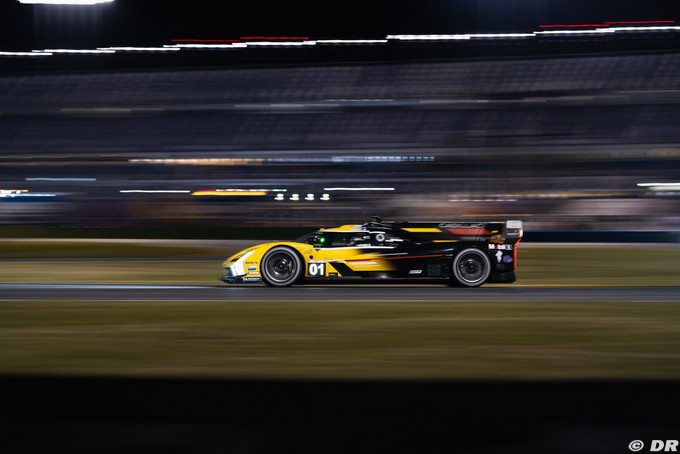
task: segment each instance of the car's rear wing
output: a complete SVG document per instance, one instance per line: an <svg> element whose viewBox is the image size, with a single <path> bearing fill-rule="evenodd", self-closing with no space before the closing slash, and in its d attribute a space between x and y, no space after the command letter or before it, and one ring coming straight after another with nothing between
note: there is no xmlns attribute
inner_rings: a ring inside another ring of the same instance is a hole
<svg viewBox="0 0 680 454"><path fill-rule="evenodd" d="M515 244L523 237L523 222L519 220L508 220L506 221L478 222L446 222L386 222L381 225L400 229L413 237L428 241L437 241L450 240L480 242L503 243ZM375 224L371 226L380 228L380 224Z"/></svg>

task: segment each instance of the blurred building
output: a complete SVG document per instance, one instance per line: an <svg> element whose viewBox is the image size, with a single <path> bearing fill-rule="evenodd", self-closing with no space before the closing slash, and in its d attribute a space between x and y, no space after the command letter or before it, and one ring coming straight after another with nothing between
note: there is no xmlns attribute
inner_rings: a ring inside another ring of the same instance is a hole
<svg viewBox="0 0 680 454"><path fill-rule="evenodd" d="M0 222L6 225L119 226L313 226L363 221L374 215L395 219L520 218L533 230L680 230L680 91L677 83L680 70L680 53L667 51L624 54L554 55L363 63L273 65L92 71L12 72L0 77L0 182Z"/></svg>

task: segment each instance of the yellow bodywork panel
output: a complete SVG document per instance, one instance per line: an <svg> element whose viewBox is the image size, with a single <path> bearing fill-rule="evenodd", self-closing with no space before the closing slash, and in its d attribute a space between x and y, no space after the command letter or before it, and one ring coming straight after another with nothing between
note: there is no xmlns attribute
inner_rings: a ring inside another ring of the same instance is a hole
<svg viewBox="0 0 680 454"><path fill-rule="evenodd" d="M315 277L328 277L330 273L338 273L338 276L342 276L342 272L332 264L335 263L343 263L353 271L362 272L382 272L391 271L396 269L391 260L380 257L380 253L389 253L394 247L384 246L340 247L318 248L306 243L290 242L273 242L258 245L241 251L228 258L223 264L224 269L233 265L237 270L234 274L253 278L261 278L260 266L265 254L274 247L283 246L290 248L298 252L303 260L305 271L304 276L309 276L310 264L316 264L325 263L323 276L318 273L317 267Z"/></svg>
<svg viewBox="0 0 680 454"><path fill-rule="evenodd" d="M442 230L438 228L403 228L403 230L408 232L415 233L442 233Z"/></svg>
<svg viewBox="0 0 680 454"><path fill-rule="evenodd" d="M319 229L320 231L327 232L359 232L364 231L360 225L350 224L346 224L348 225L343 225L338 227L330 228L323 228Z"/></svg>

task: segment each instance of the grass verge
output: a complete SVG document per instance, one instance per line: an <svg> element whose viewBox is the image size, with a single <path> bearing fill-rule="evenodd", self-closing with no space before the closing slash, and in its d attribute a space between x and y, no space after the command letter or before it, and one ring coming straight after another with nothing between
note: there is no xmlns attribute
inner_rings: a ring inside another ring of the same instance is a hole
<svg viewBox="0 0 680 454"><path fill-rule="evenodd" d="M680 378L680 304L656 302L458 302L454 303L406 302L391 303L377 302L91 302L27 301L2 303L0 310L0 374L62 374L124 376L318 379L568 379L618 378L635 379Z"/></svg>
<svg viewBox="0 0 680 454"><path fill-rule="evenodd" d="M0 282L24 282L31 283L50 282L73 283L130 283L215 285L221 270L221 261L242 246L220 248L158 245L103 243L62 243L2 242L0 247ZM535 285L678 285L680 281L680 249L608 248L519 248L518 284Z"/></svg>
<svg viewBox="0 0 680 454"><path fill-rule="evenodd" d="M224 253L224 249L192 246L179 246L164 244L157 245L138 242L84 242L75 240L71 241L29 241L15 240L0 242L0 260L5 259L85 259L120 258L185 258L218 257Z"/></svg>

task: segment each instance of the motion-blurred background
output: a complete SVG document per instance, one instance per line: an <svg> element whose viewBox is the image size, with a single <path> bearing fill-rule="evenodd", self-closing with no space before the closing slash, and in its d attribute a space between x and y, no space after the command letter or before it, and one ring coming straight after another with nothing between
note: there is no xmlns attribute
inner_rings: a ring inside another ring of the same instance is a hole
<svg viewBox="0 0 680 454"><path fill-rule="evenodd" d="M496 8L488 0L466 5L433 2L427 10L402 2L377 3L368 9L355 3L336 8L334 21L304 2L295 8L280 6L259 16L242 4L216 20L206 5L159 8L118 1L95 6L6 4L23 28L3 31L0 86L0 224L8 237L32 231L45 236L99 235L114 236L282 236L266 229L306 229L342 223L360 223L377 214L388 220L524 219L528 240L589 239L582 232L597 232L597 239L676 241L680 223L680 98L677 7L668 2L651 2L643 8L603 2L596 4L508 2Z"/></svg>
<svg viewBox="0 0 680 454"><path fill-rule="evenodd" d="M0 444L4 452L133 453L300 453L449 452L621 453L632 441L677 440L678 414L662 415L679 388L680 152L680 3L676 0L396 0L324 2L239 2L114 0L92 5L33 4L4 0L0 2ZM218 279L223 259L258 240L286 240L316 228L367 221L375 214L387 220L524 220L525 236L519 252L518 283L471 290L427 287L314 286L286 289L223 285Z"/></svg>

